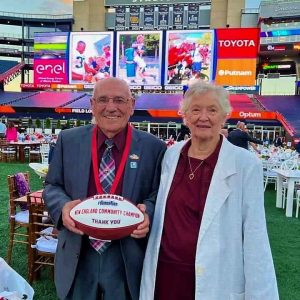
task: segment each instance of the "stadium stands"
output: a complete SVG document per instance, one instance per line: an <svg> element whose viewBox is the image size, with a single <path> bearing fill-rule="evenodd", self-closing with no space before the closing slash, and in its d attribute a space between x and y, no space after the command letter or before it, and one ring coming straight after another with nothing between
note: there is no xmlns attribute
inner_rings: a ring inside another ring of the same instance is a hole
<svg viewBox="0 0 300 300"><path fill-rule="evenodd" d="M18 66L18 61L14 61L0 60L0 74L2 74L6 72L10 69L16 66L17 64Z"/></svg>
<svg viewBox="0 0 300 300"><path fill-rule="evenodd" d="M257 100L268 110L271 111L276 111L281 113L287 121L291 124L293 128L296 132L295 137L300 137L300 96L257 96Z"/></svg>
<svg viewBox="0 0 300 300"><path fill-rule="evenodd" d="M231 94L230 96L230 100L232 108L235 111L260 111L262 110L260 106L255 104L255 102L250 99L248 95L244 94Z"/></svg>
<svg viewBox="0 0 300 300"><path fill-rule="evenodd" d="M91 94L84 92L60 92L39 91L35 92L0 92L0 111L2 106L12 106L11 110L5 112L18 113L34 111L38 112L41 108L45 114L45 109L50 109L48 112L56 113L56 108L77 109L90 109L90 102ZM300 96L257 96L252 99L247 94L230 94L230 101L234 111L259 112L264 110L274 112L278 112L278 120L286 127L292 128L294 137L300 137ZM152 110L174 111L173 117L179 118L177 112L182 96L181 94L163 94L145 93L136 97L136 104L135 109L138 115L143 115L144 120L146 115L151 116L145 112Z"/></svg>
<svg viewBox="0 0 300 300"><path fill-rule="evenodd" d="M71 102L68 102L62 105L62 107L67 108L78 108L89 109L90 107L90 101L91 95L85 93L83 94L75 100Z"/></svg>
<svg viewBox="0 0 300 300"><path fill-rule="evenodd" d="M23 68L24 68L25 64L24 62L18 63L19 62L14 62L2 60L0 65L2 65L2 70L5 72L1 73L0 71L0 83L4 81L4 83L7 83L14 79L15 77L19 75ZM17 63L15 64L10 64L12 63Z"/></svg>
<svg viewBox="0 0 300 300"><path fill-rule="evenodd" d="M38 92L0 92L0 105L9 104L15 107L55 107L78 108L90 108L90 99L91 95L83 92L53 92L42 91ZM136 97L136 110L159 109L177 110L179 108L179 104L182 98L182 94L163 94L145 93ZM250 99L248 95L242 94L230 94L230 100L233 110L244 111L260 111L263 109Z"/></svg>
<svg viewBox="0 0 300 300"><path fill-rule="evenodd" d="M60 93L54 92L46 92L42 91L40 92L32 93L29 96L25 97L26 93L24 91L22 94L25 96L17 101L13 102L12 106L15 107L24 107L33 108L31 107L40 108L54 108L62 106L67 103L73 101L78 98L82 98L81 97L83 93L59 92ZM20 93L16 93L16 94L20 94Z"/></svg>
<svg viewBox="0 0 300 300"><path fill-rule="evenodd" d="M137 97L135 109L139 110L150 109L173 109L177 110L179 107L179 103L182 99L182 95L178 94L151 94L153 93L148 94L144 93L146 94L142 94L138 97Z"/></svg>
<svg viewBox="0 0 300 300"><path fill-rule="evenodd" d="M5 105L14 103L22 99L32 96L33 95L38 93L36 92L1 92L0 90L0 105Z"/></svg>

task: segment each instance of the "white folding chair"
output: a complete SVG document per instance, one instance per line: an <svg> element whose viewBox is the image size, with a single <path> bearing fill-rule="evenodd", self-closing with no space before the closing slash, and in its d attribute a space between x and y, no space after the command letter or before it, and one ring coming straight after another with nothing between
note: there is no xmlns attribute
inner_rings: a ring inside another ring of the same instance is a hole
<svg viewBox="0 0 300 300"><path fill-rule="evenodd" d="M280 169L285 170L294 170L298 169L298 165L297 161L292 159L290 159L283 161L281 164ZM287 183L285 180L282 185L282 206L283 210L285 208L285 204L287 195Z"/></svg>
<svg viewBox="0 0 300 300"><path fill-rule="evenodd" d="M47 143L43 144L40 145L41 162L43 164L48 164L48 160L50 148L50 145Z"/></svg>
<svg viewBox="0 0 300 300"><path fill-rule="evenodd" d="M272 170L280 168L281 163L279 161L271 159L268 160L268 161L264 163L265 168L267 168L263 171L264 181L264 190L266 190L267 185L270 183L274 183L275 185L275 189L276 191L277 181L277 173Z"/></svg>
<svg viewBox="0 0 300 300"><path fill-rule="evenodd" d="M296 218L298 218L299 211L300 205L300 190L297 190L296 193L296 202L297 200L296 205Z"/></svg>

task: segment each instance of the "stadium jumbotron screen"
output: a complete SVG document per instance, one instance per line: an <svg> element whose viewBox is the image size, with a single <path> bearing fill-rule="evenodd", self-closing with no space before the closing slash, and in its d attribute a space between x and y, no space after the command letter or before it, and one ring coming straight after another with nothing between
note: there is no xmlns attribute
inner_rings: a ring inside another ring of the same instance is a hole
<svg viewBox="0 0 300 300"><path fill-rule="evenodd" d="M126 32L117 32L117 53L116 57L117 61L116 70L116 76L127 81L129 85L160 85L161 83L162 48L162 32L152 31L126 31Z"/></svg>
<svg viewBox="0 0 300 300"><path fill-rule="evenodd" d="M164 85L187 85L190 80L196 79L200 78L207 81L211 81L212 79L214 59L213 55L214 53L214 30L205 30L189 31L185 30L183 31L167 31L166 52L165 82Z"/></svg>
<svg viewBox="0 0 300 300"><path fill-rule="evenodd" d="M70 36L69 67L69 84L76 84L81 83L85 84L94 83L98 80L112 76L113 57L112 53L113 45L113 32L71 32Z"/></svg>
<svg viewBox="0 0 300 300"><path fill-rule="evenodd" d="M35 33L34 38L34 84L40 84L55 83L64 84L68 83L67 64L68 66L67 59L68 38L69 34L68 32L54 32L50 33Z"/></svg>

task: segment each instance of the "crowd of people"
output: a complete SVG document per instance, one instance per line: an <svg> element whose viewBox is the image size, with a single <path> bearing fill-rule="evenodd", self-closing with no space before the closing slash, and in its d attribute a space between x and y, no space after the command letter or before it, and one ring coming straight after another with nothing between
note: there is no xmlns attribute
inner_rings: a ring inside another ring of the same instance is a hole
<svg viewBox="0 0 300 300"><path fill-rule="evenodd" d="M186 92L180 108L184 123L189 130L180 141L167 149L166 143L153 135L133 128L129 123L129 118L133 114L135 102L127 82L117 78L109 78L96 82L91 100L93 124L60 131L45 183L43 195L50 215L59 232L55 263L55 283L59 299L178 300L207 299L211 300L230 299L279 299L275 274L265 221L262 167L260 160L245 149L230 142L221 132L228 114L231 110L228 93L224 88L196 80ZM133 202L144 215L144 220L128 237L111 241L95 240L77 228L70 214L71 209L86 198L103 193L121 195Z"/></svg>
<svg viewBox="0 0 300 300"><path fill-rule="evenodd" d="M43 142L47 142L48 143L53 142L57 139L57 135L47 134L37 132L29 133L24 129L19 129L13 121L9 120L6 125L5 121L0 121L0 137L8 143L21 141L19 142L26 142L30 141L43 140Z"/></svg>

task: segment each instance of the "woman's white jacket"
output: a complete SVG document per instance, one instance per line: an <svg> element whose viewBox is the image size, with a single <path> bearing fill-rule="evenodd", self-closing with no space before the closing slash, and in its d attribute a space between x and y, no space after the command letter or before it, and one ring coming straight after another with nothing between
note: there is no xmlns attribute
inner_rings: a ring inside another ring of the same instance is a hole
<svg viewBox="0 0 300 300"><path fill-rule="evenodd" d="M276 278L267 233L264 208L263 173L261 162L255 155L247 150L234 146L224 138L208 192L198 238L195 263L195 273L196 281L195 300L279 300ZM161 180L151 232L144 262L140 294L140 300L153 300L154 294L157 264L164 221L166 201L174 175L181 150L186 142L181 142L168 149L163 160Z"/></svg>

